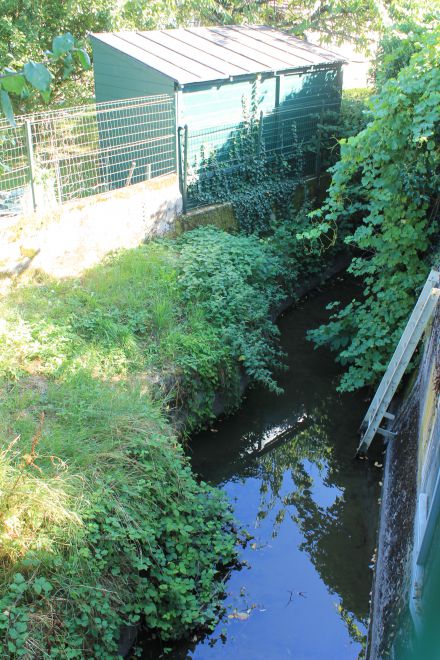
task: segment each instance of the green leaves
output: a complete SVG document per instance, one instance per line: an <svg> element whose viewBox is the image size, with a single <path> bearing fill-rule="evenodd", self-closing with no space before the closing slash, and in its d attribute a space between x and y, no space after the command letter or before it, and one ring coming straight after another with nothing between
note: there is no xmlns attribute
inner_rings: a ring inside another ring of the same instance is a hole
<svg viewBox="0 0 440 660"><path fill-rule="evenodd" d="M12 93L16 95L20 95L26 87L26 81L24 75L13 71L12 69L6 68L3 73L4 73L5 77L1 79L1 85L4 90L9 93Z"/></svg>
<svg viewBox="0 0 440 660"><path fill-rule="evenodd" d="M67 53L73 49L75 42L73 35L71 33L67 33L55 37L52 42L52 53L56 58Z"/></svg>
<svg viewBox="0 0 440 660"><path fill-rule="evenodd" d="M2 111L4 115L10 124L15 127L16 126L13 109L8 93L4 89L0 89L0 102Z"/></svg>
<svg viewBox="0 0 440 660"><path fill-rule="evenodd" d="M201 359L201 345L198 352L198 361L194 363L196 373L203 378L203 389L209 387L213 396L219 384L214 381L222 365L219 361L220 355L230 374L239 361L243 363L251 379L261 383L273 391L280 391L272 375L274 369L280 366L282 355L278 343L278 329L270 318L271 311L286 294L277 281L282 272L282 263L269 246L254 236L232 235L218 230L213 227L204 227L185 234L180 240L180 258L179 263L181 271L179 282L184 298L190 305L195 303L214 332L210 341L203 343L205 359ZM209 346L218 347L216 352L206 350Z"/></svg>
<svg viewBox="0 0 440 660"><path fill-rule="evenodd" d="M67 79L76 68L85 69L90 68L90 59L85 49L76 46L74 37L70 32L53 38L52 51L46 51L47 64L31 60L25 64L22 71L15 71L6 67L3 72L4 77L0 78L0 106L3 114L11 125L15 126L13 108L9 95L22 96L29 91L29 86L38 91L44 100L48 101L50 97L51 85L56 78L60 78L59 70L62 69L62 79Z"/></svg>
<svg viewBox="0 0 440 660"><path fill-rule="evenodd" d="M43 64L30 61L24 65L23 70L26 80L35 88L40 91L44 92L48 90L53 76Z"/></svg>
<svg viewBox="0 0 440 660"><path fill-rule="evenodd" d="M79 63L82 68L86 69L90 68L91 64L90 58L86 50L84 49L76 49L75 52L75 56Z"/></svg>
<svg viewBox="0 0 440 660"><path fill-rule="evenodd" d="M440 27L425 33L419 48L400 72L386 82L371 103L370 122L364 130L341 145L341 159L332 169L333 175L328 197L320 213L324 222L314 228L325 233L325 219L336 223L339 240L356 248L357 254L349 270L363 281L365 296L331 317L330 323L312 332L310 336L319 345L326 344L338 353L337 359L349 368L341 383L341 390L351 390L374 383L380 378L397 343L434 257L432 253L438 243L440 219L436 200L440 186L440 106L435 100L440 91L439 64Z"/></svg>

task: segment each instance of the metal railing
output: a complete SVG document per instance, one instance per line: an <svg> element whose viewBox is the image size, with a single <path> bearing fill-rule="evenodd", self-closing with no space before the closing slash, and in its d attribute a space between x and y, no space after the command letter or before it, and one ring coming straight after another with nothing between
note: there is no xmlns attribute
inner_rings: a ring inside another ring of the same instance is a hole
<svg viewBox="0 0 440 660"><path fill-rule="evenodd" d="M33 208L53 202L60 204L69 201L105 192L176 171L175 106L173 96L160 95L155 96L99 103L18 117L14 128L5 121L0 121L0 214L19 212L27 206Z"/></svg>

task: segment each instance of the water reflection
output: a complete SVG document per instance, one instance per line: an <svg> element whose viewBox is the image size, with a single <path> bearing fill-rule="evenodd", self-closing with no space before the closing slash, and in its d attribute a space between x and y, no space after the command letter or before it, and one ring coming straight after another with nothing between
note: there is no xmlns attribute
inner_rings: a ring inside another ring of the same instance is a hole
<svg viewBox="0 0 440 660"><path fill-rule="evenodd" d="M372 459L369 464L353 461L357 438L357 428L366 405L361 396L339 396L335 391L338 372L330 355L315 350L305 339L306 330L320 323L326 303L337 295L341 300L352 295L351 285L340 281L336 291L327 289L287 315L281 324L284 347L289 356L290 370L280 379L286 393L280 397L258 390L251 391L242 411L194 439L191 448L193 467L205 479L224 488L234 506L237 517L256 537L242 553L250 569L232 574L227 584L226 615L213 635L174 657L260 659L332 660L355 659L361 649L358 631L363 631L367 616L371 576L369 565L374 545L377 514L378 472Z"/></svg>

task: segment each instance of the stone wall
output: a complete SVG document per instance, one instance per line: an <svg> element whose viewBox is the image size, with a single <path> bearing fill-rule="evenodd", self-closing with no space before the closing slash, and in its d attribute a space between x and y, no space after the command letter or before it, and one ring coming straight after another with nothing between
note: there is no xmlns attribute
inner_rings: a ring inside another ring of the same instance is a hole
<svg viewBox="0 0 440 660"><path fill-rule="evenodd" d="M167 175L124 188L65 204L45 212L39 211L25 215L2 217L0 223L0 276L7 280L26 269L31 271L37 269L55 277L62 277L75 275L99 262L105 255L117 249L135 247L150 237L163 234L171 228L176 217L181 212L182 202L176 175Z"/></svg>

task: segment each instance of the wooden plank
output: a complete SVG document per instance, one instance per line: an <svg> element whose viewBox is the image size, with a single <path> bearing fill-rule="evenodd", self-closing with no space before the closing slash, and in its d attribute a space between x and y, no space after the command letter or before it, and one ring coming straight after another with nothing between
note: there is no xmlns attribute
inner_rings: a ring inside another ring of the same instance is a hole
<svg viewBox="0 0 440 660"><path fill-rule="evenodd" d="M358 454L366 452L379 428L381 422L409 363L416 347L433 312L440 294L440 289L434 288L440 281L440 273L432 269L424 286L391 360L361 425L361 429L366 429L358 449Z"/></svg>
<svg viewBox="0 0 440 660"><path fill-rule="evenodd" d="M415 328L419 320L421 310L429 296L432 288L439 282L440 274L433 270L428 277L426 282L421 292L408 322L391 359L386 372L379 386L362 423L361 428L365 428L367 426L377 407L377 402L381 399L383 394L390 384L390 376L394 371L397 365L400 361L405 350L412 337Z"/></svg>
<svg viewBox="0 0 440 660"><path fill-rule="evenodd" d="M440 290L432 290L433 294L429 296L420 314L420 322L414 329L413 334L402 354L399 361L395 365L391 372L387 371L385 375L384 386L381 388L379 397L373 401L373 407L370 416L367 421L368 425L358 449L358 453L365 453L368 449L376 433L386 411L394 395L419 341L434 309Z"/></svg>

